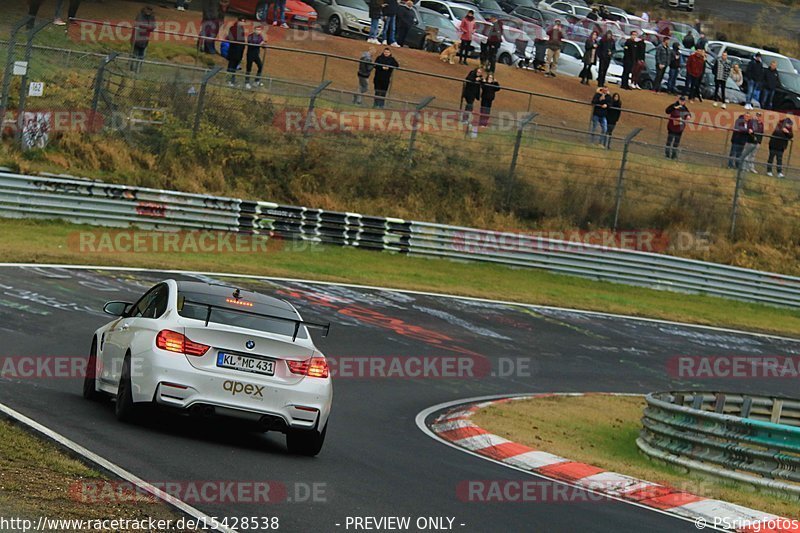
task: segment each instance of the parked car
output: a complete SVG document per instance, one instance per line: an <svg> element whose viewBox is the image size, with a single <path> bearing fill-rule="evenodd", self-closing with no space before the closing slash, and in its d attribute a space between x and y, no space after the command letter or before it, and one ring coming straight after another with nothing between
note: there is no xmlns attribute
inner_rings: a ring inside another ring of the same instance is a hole
<svg viewBox="0 0 800 533"><path fill-rule="evenodd" d="M541 0L538 2L538 6L540 9L549 10L553 3L565 3L573 5L580 6L588 8L588 3L583 0Z"/></svg>
<svg viewBox="0 0 800 533"><path fill-rule="evenodd" d="M662 0L662 6L666 8L677 9L682 9L690 12L694 10L695 0Z"/></svg>
<svg viewBox="0 0 800 533"><path fill-rule="evenodd" d="M716 57L726 51L731 59L737 58L746 63L757 53L760 53L765 67L767 67L773 60L777 62L777 67L779 71L793 74L799 74L794 65L788 57L762 49L752 47L724 41L709 41L706 47L709 53Z"/></svg>
<svg viewBox="0 0 800 533"><path fill-rule="evenodd" d="M787 111L791 111L795 112L800 110L800 75L787 73L783 72L779 72L779 86L776 90L773 100L773 108L776 110Z"/></svg>
<svg viewBox="0 0 800 533"><path fill-rule="evenodd" d="M577 17L585 17L591 13L591 9L583 6L577 5L564 1L556 1L548 4L544 2L540 2L539 6L545 6L541 8L560 14L576 16Z"/></svg>
<svg viewBox="0 0 800 533"><path fill-rule="evenodd" d="M474 15L477 22L486 22L486 20L478 11L475 6L470 4L457 2L452 2L445 0L420 0L419 6L432 10L448 18L451 22L457 31L461 20L471 10L475 12Z"/></svg>
<svg viewBox="0 0 800 533"><path fill-rule="evenodd" d="M584 66L583 61L583 57L585 49L582 43L566 40L562 44L562 50L558 66L558 73L575 77L579 76ZM621 80L622 70L621 66L612 61L607 72L606 79L607 83L619 84ZM596 63L591 69L593 79L597 79L598 70Z"/></svg>
<svg viewBox="0 0 800 533"><path fill-rule="evenodd" d="M478 12L486 18L490 16L497 16L504 15L505 12L501 5L495 0L470 0L466 3L474 4Z"/></svg>
<svg viewBox="0 0 800 533"><path fill-rule="evenodd" d="M439 52L460 40L457 32L453 27L450 20L437 12L421 7L415 7L416 21L415 26L410 29L406 39L406 43L410 48L424 49L435 52ZM428 28L436 28L436 37L434 43L428 40Z"/></svg>
<svg viewBox="0 0 800 533"><path fill-rule="evenodd" d="M519 7L524 7L532 9L537 9L538 2L535 0L497 0L502 9L510 14L515 9Z"/></svg>
<svg viewBox="0 0 800 533"><path fill-rule="evenodd" d="M318 23L324 30L333 35L339 35L343 33L354 34L365 36L369 36L370 26L369 8L365 0L311 0L313 6L318 14Z"/></svg>
<svg viewBox="0 0 800 533"><path fill-rule="evenodd" d="M246 14L252 16L258 21L270 23L275 20L274 13L274 2L268 3L263 0L230 0L229 9L234 12ZM311 28L316 24L317 18L317 13L314 8L299 0L286 0L285 18L288 25L295 27L300 27Z"/></svg>

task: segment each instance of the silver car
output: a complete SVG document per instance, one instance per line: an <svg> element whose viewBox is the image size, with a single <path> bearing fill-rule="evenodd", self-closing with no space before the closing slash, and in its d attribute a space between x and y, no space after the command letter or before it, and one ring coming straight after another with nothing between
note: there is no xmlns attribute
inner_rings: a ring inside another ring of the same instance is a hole
<svg viewBox="0 0 800 533"><path fill-rule="evenodd" d="M369 8L365 0L311 0L311 4L318 14L317 22L324 30L333 35L339 35L345 33L369 36L371 21L369 15Z"/></svg>

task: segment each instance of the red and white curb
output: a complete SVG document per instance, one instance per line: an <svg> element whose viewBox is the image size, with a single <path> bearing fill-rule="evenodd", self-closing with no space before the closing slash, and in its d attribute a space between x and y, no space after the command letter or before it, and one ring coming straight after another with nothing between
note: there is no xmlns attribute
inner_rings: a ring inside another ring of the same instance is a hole
<svg viewBox="0 0 800 533"><path fill-rule="evenodd" d="M478 411L489 406L513 401L558 396L584 396L584 393L546 393L513 396L477 398L438 405L422 411L417 417L417 425L426 433L444 443L472 454L549 480L559 482L619 501L639 506L694 522L698 530L704 528L743 533L777 533L800 532L800 521L781 517L727 502L698 496L682 490L609 471L532 448L490 433L472 422L471 418Z"/></svg>

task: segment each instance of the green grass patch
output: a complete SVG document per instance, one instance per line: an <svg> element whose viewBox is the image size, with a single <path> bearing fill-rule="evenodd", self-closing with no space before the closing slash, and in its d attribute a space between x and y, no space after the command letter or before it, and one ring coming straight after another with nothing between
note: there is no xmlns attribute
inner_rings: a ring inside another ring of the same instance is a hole
<svg viewBox="0 0 800 533"><path fill-rule="evenodd" d="M71 244L77 242L76 234L81 231L99 231L95 228L58 222L3 219L0 223L0 257L9 262L80 264L165 269L178 269L298 278L382 286L591 310L800 336L800 311L727 300L703 295L688 295L596 281L530 269L516 269L492 264L466 263L328 246L312 246L301 248L291 243L273 247L266 253L226 253L222 254L182 253L82 253Z"/></svg>
<svg viewBox="0 0 800 533"><path fill-rule="evenodd" d="M537 449L619 473L674 487L698 495L727 501L790 518L798 516L797 501L776 494L760 492L747 485L686 472L673 466L653 461L639 451L635 443L641 426L640 421L645 404L642 397L618 397L593 395L581 397L559 397L534 399L495 405L479 411L472 419L476 424L492 433Z"/></svg>

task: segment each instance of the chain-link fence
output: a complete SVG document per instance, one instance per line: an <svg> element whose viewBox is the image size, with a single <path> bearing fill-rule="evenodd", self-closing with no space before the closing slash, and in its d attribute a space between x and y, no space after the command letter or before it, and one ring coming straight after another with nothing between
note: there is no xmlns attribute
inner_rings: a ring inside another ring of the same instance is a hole
<svg viewBox="0 0 800 533"><path fill-rule="evenodd" d="M344 65L356 84L354 60L316 53L320 79L305 74L293 80L267 69L260 78L241 71L230 73L220 66L136 60L126 53L105 54L14 43L3 45L5 69L3 99L4 134L23 149L46 146L49 141L57 142L65 130L95 136L100 143L105 136L119 136L158 155L170 137L205 138L210 135L229 139L228 156L235 157L241 142L264 150L297 173L313 160L319 173L326 168L351 169L353 183L364 197L372 195L370 176L421 168L431 183L431 194L462 199L480 190L494 190L493 205L522 219L583 228L667 228L795 243L800 233L796 217L800 198L800 168L791 166L791 146L785 152L782 168L772 167L773 177L767 176L767 138L752 163L727 156L727 150L704 150L692 141L695 132L687 130L683 144L673 155L665 147L663 117L642 115L641 128L619 128L611 137L592 131L583 124L566 124L545 111L549 106L585 104L517 91L528 104L513 112L501 106L483 114L477 101L473 112L466 114L459 100L462 81L439 76L434 79L452 86L448 97L397 98L390 89L387 98L377 98L371 85L365 93L323 79ZM447 188L454 172L474 178L474 190ZM434 78L423 73L399 70L392 76L417 76L422 91ZM45 86L40 95L34 84Z"/></svg>

